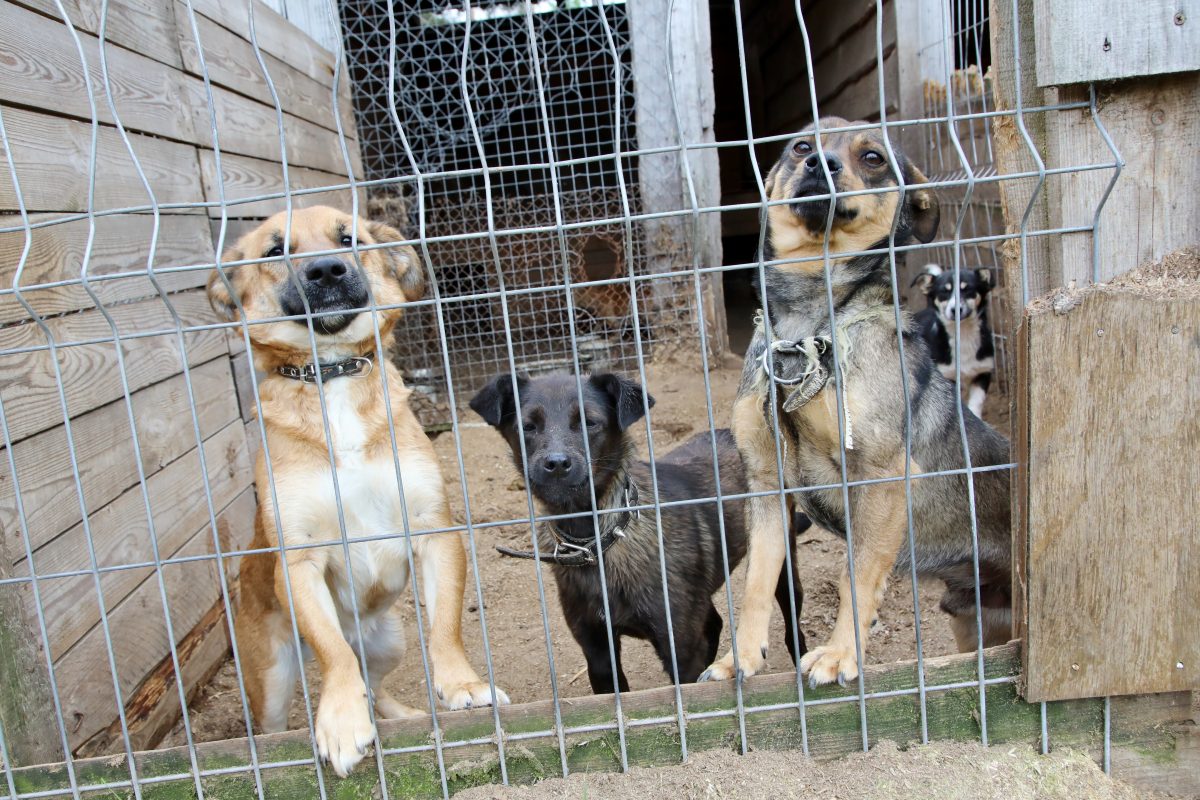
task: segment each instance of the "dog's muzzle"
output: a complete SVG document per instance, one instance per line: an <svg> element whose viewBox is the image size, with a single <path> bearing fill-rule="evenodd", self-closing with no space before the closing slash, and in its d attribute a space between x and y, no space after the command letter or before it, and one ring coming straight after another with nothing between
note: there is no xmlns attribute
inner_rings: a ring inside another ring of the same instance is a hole
<svg viewBox="0 0 1200 800"><path fill-rule="evenodd" d="M295 322L301 325L307 325L305 299L313 316L313 328L318 333L334 335L347 328L368 301L366 281L358 269L335 257L324 257L297 266L295 280L289 279L283 287L279 298L281 307L286 315L296 317ZM303 299L297 284L303 288ZM339 314L329 312L348 312Z"/></svg>

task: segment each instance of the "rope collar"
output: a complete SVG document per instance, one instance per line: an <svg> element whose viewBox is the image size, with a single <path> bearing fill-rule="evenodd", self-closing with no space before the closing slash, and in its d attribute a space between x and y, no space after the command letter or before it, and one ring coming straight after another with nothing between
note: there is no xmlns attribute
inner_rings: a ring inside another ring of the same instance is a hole
<svg viewBox="0 0 1200 800"><path fill-rule="evenodd" d="M373 360L376 354L372 352L362 356L354 357L341 361L322 364L306 364L300 367L285 365L278 367L276 371L281 376L306 383L317 383L318 371L322 382L341 377L364 377L370 374L373 368Z"/></svg>
<svg viewBox="0 0 1200 800"><path fill-rule="evenodd" d="M556 565L578 567L595 565L599 563L598 553L604 553L620 540L626 537L628 525L641 517L638 508L639 492L631 476L626 473L622 491L618 493L618 502L612 508L624 508L619 512L603 514L598 520L599 536L583 540L573 538L564 533L558 525L551 523L547 527L555 539L552 553L522 551L500 546L496 547L497 551L506 556L535 560Z"/></svg>

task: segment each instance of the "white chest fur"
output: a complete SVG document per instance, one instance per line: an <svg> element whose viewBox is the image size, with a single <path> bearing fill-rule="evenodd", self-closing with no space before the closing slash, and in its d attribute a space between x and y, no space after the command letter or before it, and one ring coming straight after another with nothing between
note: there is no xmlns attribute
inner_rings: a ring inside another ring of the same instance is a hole
<svg viewBox="0 0 1200 800"><path fill-rule="evenodd" d="M981 328L978 317L973 316L958 323L943 321L948 336L951 360L949 364L939 364L939 369L946 378L953 381L955 377L956 361L960 364L961 378L965 384L978 375L992 371L994 367L994 360L991 356L981 359L977 356L982 343Z"/></svg>

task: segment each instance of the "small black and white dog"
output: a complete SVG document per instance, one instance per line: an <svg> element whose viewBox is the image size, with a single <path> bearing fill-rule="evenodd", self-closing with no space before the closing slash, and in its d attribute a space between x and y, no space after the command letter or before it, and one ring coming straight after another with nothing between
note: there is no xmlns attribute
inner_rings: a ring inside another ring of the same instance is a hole
<svg viewBox="0 0 1200 800"><path fill-rule="evenodd" d="M469 405L504 437L543 514L581 516L538 524L540 559L551 564L566 622L583 651L593 692L602 693L629 689L620 658L620 636L625 635L651 641L668 675L672 673L671 640L668 630L650 464L637 458L628 430L654 402L638 383L611 373L584 378L582 427L577 380L571 375L517 376L521 407L514 398L512 375L502 374L487 382ZM725 582L718 506L714 500L660 508L671 622L680 683L693 683L718 651L723 621L711 597ZM717 496L712 460L712 433L705 430L655 461L658 495L662 503ZM715 431L722 496L746 492L743 463L729 430ZM723 532L730 571L747 553L744 500L725 500ZM793 601L798 615L803 601L795 557L790 591L786 567L771 577L777 602L787 620ZM785 624L786 645L796 662L807 651L803 632L793 641L791 624ZM795 536L810 526L808 518L796 512L787 538L795 554ZM616 674L610 660L604 602L606 593L616 652ZM590 481L594 488L599 530L593 525ZM534 554L498 548L505 555L532 558ZM600 577L597 548L604 554L605 580ZM522 465L520 440L524 440L529 465ZM628 508L650 505L635 513Z"/></svg>
<svg viewBox="0 0 1200 800"><path fill-rule="evenodd" d="M943 270L938 264L928 264L912 283L920 286L928 301L928 307L915 314L917 332L927 343L931 357L941 373L953 383L955 376L955 360L959 361L962 383L969 388L967 405L976 416L980 417L994 370L994 351L987 311L987 298L994 285L991 269L959 270L959 286L956 294L953 269Z"/></svg>

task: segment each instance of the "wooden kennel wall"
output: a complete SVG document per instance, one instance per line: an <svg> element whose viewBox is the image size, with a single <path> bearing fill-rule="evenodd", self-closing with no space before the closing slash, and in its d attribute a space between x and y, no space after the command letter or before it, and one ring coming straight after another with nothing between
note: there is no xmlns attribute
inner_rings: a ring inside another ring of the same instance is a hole
<svg viewBox="0 0 1200 800"><path fill-rule="evenodd" d="M284 189L276 112L250 40L248 4L240 0L193 0L216 112L223 175L217 175L209 108L187 5L173 0L109 0L105 52L113 99L158 203L198 204L163 212L153 267L211 264L220 227L219 179L227 202ZM28 575L27 545L40 574L86 570L91 566L51 356L45 348L12 355L12 349L46 346L47 337L10 290L26 243L24 232L0 233L0 392L28 528L20 524L7 452L0 473L0 577ZM54 0L0 3L0 99L24 205L33 224L87 211L91 114L79 54ZM152 561L148 521L114 344L110 341L57 350L91 535L99 567ZM128 339L122 345L155 537L162 559L212 553L214 544L177 335ZM248 544L253 520L252 450L259 437L248 390L241 334L208 329L183 336L221 547L228 549ZM70 749L82 754L123 750L98 601L92 575L38 581ZM255 33L283 109L291 189L346 183L346 170L331 109L335 57L278 14L256 2ZM151 566L101 573L113 652L134 748L152 747L180 714L158 580ZM0 715L16 763L55 761L62 756L30 583L0 584ZM141 276L92 283L122 334L175 328L166 304L145 275L154 219L145 213L97 217L88 275L142 272ZM167 565L161 571L186 689L201 685L229 651L216 562L205 560ZM87 59L99 122L94 208L102 210L150 204L110 113L99 60L100 0L64 0ZM111 329L82 286L75 284L23 293L57 343L112 338ZM87 219L34 229L20 284L40 284L79 277L89 228ZM161 285L184 326L214 322L203 292L207 269L161 274ZM225 242L285 204L282 199L229 206ZM0 171L0 227L21 226L20 205L7 164ZM359 173L358 148L346 81L337 95L352 168ZM344 191L294 197L297 206L321 202L350 207ZM225 562L230 579L238 563Z"/></svg>

